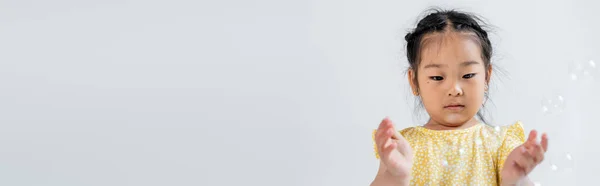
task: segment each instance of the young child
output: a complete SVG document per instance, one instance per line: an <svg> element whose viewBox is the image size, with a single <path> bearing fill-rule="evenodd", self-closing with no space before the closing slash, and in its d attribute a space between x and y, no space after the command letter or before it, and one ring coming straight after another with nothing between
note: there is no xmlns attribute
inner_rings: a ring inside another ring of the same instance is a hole
<svg viewBox="0 0 600 186"><path fill-rule="evenodd" d="M537 141L537 132L532 129L526 142L523 128L520 122L504 127L492 127L475 118L477 113L482 120L480 109L484 103L492 73L492 66L490 60L492 53L492 47L486 31L480 25L481 21L473 15L457 11L438 10L421 19L416 28L405 36L407 43L407 55L410 66L408 72L408 80L415 96L421 100L430 118L426 125L407 128L397 132L392 122L385 117L373 134L376 156L380 161L380 168L371 186L397 185L534 185L526 176L544 159L548 144L546 133L541 136L541 142Z"/></svg>

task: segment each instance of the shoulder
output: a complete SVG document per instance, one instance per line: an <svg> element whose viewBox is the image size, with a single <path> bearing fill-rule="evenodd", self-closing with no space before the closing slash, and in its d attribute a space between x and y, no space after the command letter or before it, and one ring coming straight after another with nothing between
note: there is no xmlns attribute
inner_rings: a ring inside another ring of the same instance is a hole
<svg viewBox="0 0 600 186"><path fill-rule="evenodd" d="M496 139L498 139L499 145L498 143L500 151L504 151L504 153L508 153L518 146L525 142L525 135L523 125L521 121L518 121L513 124L505 126L497 126L492 128L494 128L494 132L498 135Z"/></svg>
<svg viewBox="0 0 600 186"><path fill-rule="evenodd" d="M516 121L516 122L510 125L500 126L495 126L485 125L484 123L483 131L484 133L503 138L503 139L508 138L524 138L524 129L521 121Z"/></svg>
<svg viewBox="0 0 600 186"><path fill-rule="evenodd" d="M491 149L508 148L512 148L521 144L524 140L524 130L520 121L516 121L516 122L510 125L500 126L495 126L483 124L479 133L481 136L481 140L489 142Z"/></svg>
<svg viewBox="0 0 600 186"><path fill-rule="evenodd" d="M400 134L405 137L408 136L409 136L415 132L416 127L407 127L409 128L405 128L399 131Z"/></svg>
<svg viewBox="0 0 600 186"><path fill-rule="evenodd" d="M504 137L507 138L513 138L517 140L518 141L524 141L525 139L525 135L523 125L521 121L518 121L514 123L514 124L501 127L501 131Z"/></svg>

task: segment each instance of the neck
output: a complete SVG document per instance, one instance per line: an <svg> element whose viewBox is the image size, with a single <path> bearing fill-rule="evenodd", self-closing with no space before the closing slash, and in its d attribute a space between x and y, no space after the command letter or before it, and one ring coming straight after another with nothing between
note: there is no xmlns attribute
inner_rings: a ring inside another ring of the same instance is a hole
<svg viewBox="0 0 600 186"><path fill-rule="evenodd" d="M473 126L477 124L478 122L474 117L473 118L465 122L461 123L447 123L435 121L434 119L430 119L423 127L433 130L450 130L465 129Z"/></svg>

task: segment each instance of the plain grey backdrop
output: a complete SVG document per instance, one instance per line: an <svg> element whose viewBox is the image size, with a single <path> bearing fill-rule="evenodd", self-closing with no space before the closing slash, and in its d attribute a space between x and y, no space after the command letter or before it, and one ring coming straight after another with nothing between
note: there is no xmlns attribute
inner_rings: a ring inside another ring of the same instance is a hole
<svg viewBox="0 0 600 186"><path fill-rule="evenodd" d="M549 133L550 147L546 159L530 176L540 185L597 185L600 130L597 122L600 88L599 62L600 2L583 0L529 1L458 1L340 0L234 0L212 1L99 0L11 1L1 0L0 5L0 185L22 186L181 185L368 185L376 174L378 163L373 154L371 134L384 116L391 116L398 129L423 124L427 118L423 110L417 110L404 73L407 67L403 37L407 30L414 26L422 11L432 6L454 8L479 14L496 27L491 35L496 51L493 63L503 70L494 73L489 110L494 125L509 125L520 119L527 130L536 129Z"/></svg>

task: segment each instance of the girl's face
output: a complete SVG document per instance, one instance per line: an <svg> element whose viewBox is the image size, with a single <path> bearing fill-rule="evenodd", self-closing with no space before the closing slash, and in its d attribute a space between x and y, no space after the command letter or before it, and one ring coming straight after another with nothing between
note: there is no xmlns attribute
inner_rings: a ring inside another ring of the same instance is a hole
<svg viewBox="0 0 600 186"><path fill-rule="evenodd" d="M487 85L491 76L491 66L486 69L482 58L480 46L474 34L465 32L451 32L436 33L428 34L423 37L420 54L420 63L418 67L417 82L412 78L415 74L413 70L409 70L409 80L414 93L418 93L421 97L426 110L431 118L430 123L438 124L449 127L458 127L470 121L474 121L474 117L482 105Z"/></svg>

